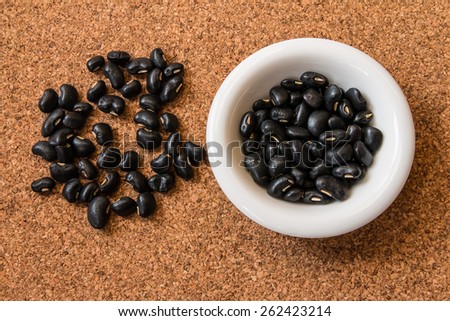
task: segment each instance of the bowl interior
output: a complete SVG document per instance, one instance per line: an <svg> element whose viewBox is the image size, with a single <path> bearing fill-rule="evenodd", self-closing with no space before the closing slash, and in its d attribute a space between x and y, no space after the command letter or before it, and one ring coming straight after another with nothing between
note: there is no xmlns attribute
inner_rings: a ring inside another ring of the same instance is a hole
<svg viewBox="0 0 450 321"><path fill-rule="evenodd" d="M411 166L414 149L414 132L411 115L406 101L399 87L385 69L370 57L351 47L332 41L320 39L297 39L280 43L264 48L241 63L227 78L222 85L214 100L208 121L207 138L209 145L213 142L223 147L223 155L214 148L208 150L213 171L221 187L233 203L245 214L253 220L269 229L288 235L308 237L321 237L337 235L351 231L371 221L389 206L403 187ZM371 125L381 129L384 137L383 143L364 179L352 188L350 197L345 201L320 206L297 203L290 203L270 197L262 187L255 184L242 165L243 156L240 151L239 123L243 114L252 109L253 102L260 98L267 98L270 88L286 78L298 78L304 71L317 71L328 77L330 83L336 84L346 90L352 87L359 88L368 103L368 107L375 114Z"/></svg>

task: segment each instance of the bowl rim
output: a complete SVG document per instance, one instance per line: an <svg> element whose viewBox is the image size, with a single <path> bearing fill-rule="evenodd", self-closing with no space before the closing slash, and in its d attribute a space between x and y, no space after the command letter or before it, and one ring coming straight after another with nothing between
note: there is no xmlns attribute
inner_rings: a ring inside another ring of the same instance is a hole
<svg viewBox="0 0 450 321"><path fill-rule="evenodd" d="M240 188L234 184L232 172L234 167L218 166L212 168L213 173L220 187L230 201L245 215L257 223L269 229L279 233L297 237L305 237L312 238L337 236L352 231L365 225L377 217L392 204L402 189L409 175L414 157L415 145L415 136L413 119L406 99L400 87L387 70L375 60L363 52L353 47L333 40L318 38L296 38L272 44L257 51L245 59L233 69L223 82L217 92L212 103L208 117L206 135L207 146L210 163L218 160L214 149L209 148L211 143L226 144L225 134L217 129L227 111L225 98L232 92L235 83L239 81L241 73L249 70L266 58L276 53L282 53L292 49L313 50L319 48L325 51L346 53L354 56L355 64L361 64L374 69L391 90L396 97L398 105L394 112L402 121L398 126L403 135L397 138L401 141L400 150L397 154L397 166L397 170L384 191L384 201L371 208L365 208L361 216L352 220L347 220L347 224L341 224L331 225L324 229L319 225L324 223L323 218L318 217L316 222L308 225L308 230L298 225L302 223L301 216L293 222L276 222L261 215L250 205L243 202Z"/></svg>

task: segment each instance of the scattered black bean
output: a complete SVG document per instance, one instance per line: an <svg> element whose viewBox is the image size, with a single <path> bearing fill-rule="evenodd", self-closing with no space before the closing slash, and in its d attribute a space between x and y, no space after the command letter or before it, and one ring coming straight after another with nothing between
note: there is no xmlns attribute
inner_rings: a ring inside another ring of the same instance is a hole
<svg viewBox="0 0 450 321"><path fill-rule="evenodd" d="M172 163L172 159L170 155L165 153L162 153L151 161L150 165L154 172L158 174L162 174L167 173L170 169Z"/></svg>
<svg viewBox="0 0 450 321"><path fill-rule="evenodd" d="M167 79L174 76L183 74L184 68L183 64L179 63L169 63L163 70L163 75L165 79Z"/></svg>
<svg viewBox="0 0 450 321"><path fill-rule="evenodd" d="M132 172L128 172L125 176L125 181L132 186L132 187L136 192L141 193L148 191L147 179L144 174L138 171L130 171Z"/></svg>
<svg viewBox="0 0 450 321"><path fill-rule="evenodd" d="M148 185L150 189L161 193L165 193L170 191L173 187L175 182L174 178L171 174L167 173L163 174L158 174L151 177L148 181Z"/></svg>
<svg viewBox="0 0 450 321"><path fill-rule="evenodd" d="M156 113L160 110L162 106L161 103L159 96L154 95L150 94L144 94L140 96L139 100L139 104L140 108L148 110Z"/></svg>
<svg viewBox="0 0 450 321"><path fill-rule="evenodd" d="M32 182L31 187L32 191L36 192L37 193L50 193L55 188L56 184L54 180L52 178L48 177L43 177Z"/></svg>
<svg viewBox="0 0 450 321"><path fill-rule="evenodd" d="M78 93L75 87L69 84L62 84L60 88L60 93L59 97L58 102L59 107L68 110L73 110L73 107L78 100Z"/></svg>
<svg viewBox="0 0 450 321"><path fill-rule="evenodd" d="M93 107L91 104L83 102L79 102L74 105L73 110L75 112L81 113L84 117L88 117L91 112L93 111Z"/></svg>
<svg viewBox="0 0 450 321"><path fill-rule="evenodd" d="M111 62L120 66L125 67L129 61L131 57L131 56L128 52L122 51L111 51L107 53L107 59Z"/></svg>
<svg viewBox="0 0 450 321"><path fill-rule="evenodd" d="M39 98L38 106L41 111L45 113L49 113L56 109L58 106L58 95L54 89L48 88L43 93L40 99Z"/></svg>
<svg viewBox="0 0 450 321"><path fill-rule="evenodd" d="M41 133L43 137L47 137L51 135L56 131L57 127L62 121L65 116L65 112L62 108L57 108L49 114L42 124Z"/></svg>
<svg viewBox="0 0 450 321"><path fill-rule="evenodd" d="M120 162L120 167L122 171L135 171L139 168L140 162L139 155L136 151L130 150L124 152L121 163Z"/></svg>
<svg viewBox="0 0 450 321"><path fill-rule="evenodd" d="M137 205L136 201L131 198L127 196L123 197L111 204L111 210L120 216L128 216L134 213L137 209Z"/></svg>
<svg viewBox="0 0 450 321"><path fill-rule="evenodd" d="M183 85L183 78L180 76L174 76L161 85L160 99L162 103L166 103L174 100L178 94L181 90Z"/></svg>
<svg viewBox="0 0 450 321"><path fill-rule="evenodd" d="M93 125L92 131L96 137L96 140L97 144L101 145L101 146L109 144L113 142L113 134L112 129L109 124L103 123L97 123Z"/></svg>
<svg viewBox="0 0 450 321"><path fill-rule="evenodd" d="M97 168L95 166L90 160L86 159L80 159L77 165L80 176L90 180L92 180L96 178L98 174Z"/></svg>
<svg viewBox="0 0 450 321"><path fill-rule="evenodd" d="M152 215L155 211L157 206L156 201L154 195L150 192L144 192L138 195L137 201L138 215L142 217L148 217Z"/></svg>
<svg viewBox="0 0 450 321"><path fill-rule="evenodd" d="M64 145L68 143L72 138L74 135L74 131L71 129L66 127L62 127L54 132L49 138L48 141L52 146Z"/></svg>
<svg viewBox="0 0 450 321"><path fill-rule="evenodd" d="M97 103L100 98L105 95L106 95L107 91L106 83L102 80L99 80L91 86L88 90L87 93L87 97L88 101L95 103Z"/></svg>
<svg viewBox="0 0 450 321"><path fill-rule="evenodd" d="M157 148L161 145L162 141L162 137L160 133L157 131L150 130L145 128L141 128L137 131L136 136L136 140L139 146L147 150L153 150Z"/></svg>
<svg viewBox="0 0 450 321"><path fill-rule="evenodd" d="M91 155L91 154L95 152L95 146L88 138L84 138L79 136L75 136L71 141L71 145L77 157L87 157Z"/></svg>
<svg viewBox="0 0 450 321"><path fill-rule="evenodd" d="M139 125L151 130L156 130L160 127L160 123L157 114L149 111L147 110L140 110L134 117L134 122Z"/></svg>
<svg viewBox="0 0 450 321"><path fill-rule="evenodd" d="M173 157L178 153L179 148L181 144L181 135L178 131L177 133L171 133L168 137L164 145L165 154L166 153Z"/></svg>
<svg viewBox="0 0 450 321"><path fill-rule="evenodd" d="M89 182L82 186L82 187L78 195L78 202L81 203L88 203L97 195L99 191L99 187L97 182L93 181Z"/></svg>
<svg viewBox="0 0 450 321"><path fill-rule="evenodd" d="M206 158L206 151L202 146L195 144L191 141L187 141L184 145L183 148L186 152L190 163L192 166L199 166L201 162L203 162Z"/></svg>
<svg viewBox="0 0 450 321"><path fill-rule="evenodd" d="M121 178L119 173L115 171L107 171L104 179L99 186L99 191L104 195L108 195L113 193L119 188L120 184Z"/></svg>
<svg viewBox="0 0 450 321"><path fill-rule="evenodd" d="M103 228L108 222L110 214L109 213L110 207L110 203L108 199L104 196L97 196L89 202L88 209L88 221L94 228L99 229Z"/></svg>
<svg viewBox="0 0 450 321"><path fill-rule="evenodd" d="M162 75L163 75L161 70L157 68L156 68L152 70L148 73L148 74L146 86L147 90L150 94L158 94L161 88L162 80Z"/></svg>
<svg viewBox="0 0 450 321"><path fill-rule="evenodd" d="M178 131L179 127L179 121L176 115L166 112L161 114L160 119L162 125L162 129L164 130L172 133Z"/></svg>
<svg viewBox="0 0 450 321"><path fill-rule="evenodd" d="M77 201L82 185L79 180L78 178L72 178L64 184L64 185L62 193L63 196L69 203L73 203Z"/></svg>
<svg viewBox="0 0 450 321"><path fill-rule="evenodd" d="M125 109L125 103L124 99L118 96L114 95L105 95L100 98L98 102L98 108L103 112L111 114L115 116L117 116L123 113Z"/></svg>
<svg viewBox="0 0 450 321"><path fill-rule="evenodd" d="M33 145L32 149L32 153L36 155L41 157L45 160L50 162L56 159L56 152L54 146L53 146L47 141L39 141Z"/></svg>
<svg viewBox="0 0 450 321"><path fill-rule="evenodd" d="M61 145L54 147L54 148L56 152L56 158L59 163L71 163L74 159L75 155L73 150L70 144L65 144L67 145Z"/></svg>
<svg viewBox="0 0 450 321"><path fill-rule="evenodd" d="M112 87L115 89L120 89L125 83L125 79L124 74L121 68L117 65L111 62L107 62L103 67L103 72L110 82Z"/></svg>
<svg viewBox="0 0 450 321"><path fill-rule="evenodd" d="M375 153L380 147L382 142L383 136L381 131L377 128L369 126L367 126L362 129L363 139L364 143L371 152L371 153Z"/></svg>
<svg viewBox="0 0 450 321"><path fill-rule="evenodd" d="M162 70L163 69L167 66L167 62L163 51L161 48L154 48L150 53L149 57L152 62L154 66Z"/></svg>
<svg viewBox="0 0 450 321"><path fill-rule="evenodd" d="M73 178L77 178L78 176L78 171L75 165L71 164L66 164L52 163L50 166L50 171L51 177L55 180L59 182L66 182L71 179Z"/></svg>
<svg viewBox="0 0 450 321"><path fill-rule="evenodd" d="M100 70L103 66L105 64L105 60L103 56L95 56L91 58L86 62L87 69L91 72L95 72Z"/></svg>
<svg viewBox="0 0 450 321"><path fill-rule="evenodd" d="M137 80L136 79L132 80L126 84L121 88L121 93L123 97L130 99L135 97L139 95L142 89L141 83Z"/></svg>
<svg viewBox="0 0 450 321"><path fill-rule="evenodd" d="M112 169L116 168L120 165L122 157L119 149L115 147L109 146L105 147L104 147L97 159L97 165L99 168L108 169Z"/></svg>
<svg viewBox="0 0 450 321"><path fill-rule="evenodd" d="M147 73L153 68L153 64L150 59L146 58L137 58L130 60L127 65L126 68L129 74L133 75L136 74L142 74Z"/></svg>
<svg viewBox="0 0 450 321"><path fill-rule="evenodd" d="M193 169L189 162L188 161L187 153L183 152L176 155L174 159L174 163L175 171L177 175L185 180L190 180L193 176Z"/></svg>
<svg viewBox="0 0 450 321"><path fill-rule="evenodd" d="M65 127L73 129L77 129L83 126L86 121L86 117L83 113L74 111L70 111L68 112L67 112L62 122Z"/></svg>

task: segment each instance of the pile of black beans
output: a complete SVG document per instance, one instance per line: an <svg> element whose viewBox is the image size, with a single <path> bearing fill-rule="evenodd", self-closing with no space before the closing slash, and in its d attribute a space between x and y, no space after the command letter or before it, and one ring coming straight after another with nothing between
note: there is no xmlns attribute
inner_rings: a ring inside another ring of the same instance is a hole
<svg viewBox="0 0 450 321"><path fill-rule="evenodd" d="M107 60L102 56L95 56L87 61L87 69L93 73L102 71L112 87L119 94L108 94L107 82L98 79L87 91L87 99L90 103L80 101L77 89L69 84L62 84L59 95L53 88L46 89L38 103L40 110L48 115L42 124L41 135L48 140L38 141L32 148L32 153L51 163L49 168L50 176L35 180L31 185L33 191L43 194L51 193L55 188L57 183L63 183L62 195L69 203L88 204L88 221L95 228L103 228L109 220L110 210L120 216L127 216L137 211L141 217L150 217L156 211L156 202L153 192L167 193L173 188L176 175L188 181L193 177L193 166L199 166L206 156L204 148L190 141L184 142L179 131L179 121L176 115L166 112L162 112L163 106L176 98L183 85L184 66L178 62L167 63L164 53L159 47L150 52L150 56L132 59L129 53L122 51L112 51L107 54ZM154 151L164 145L162 153L151 161L150 166L155 174L148 179L141 171L140 154L135 150L125 150L122 154L114 139L112 127L106 123L95 123L92 128L96 143L102 150L95 161L89 159L96 150L96 146L90 139L79 136L84 124L94 109L91 103L96 104L100 111L115 116L123 115L127 101L138 97L140 109L134 116L134 122L140 127L136 134L136 144L145 151ZM126 195L111 203L107 198L117 191L123 179L139 194L136 200ZM142 86L138 76L146 76L146 85L147 93L141 95ZM96 180L101 176L105 177L100 183ZM127 77L136 77L126 82ZM168 136L164 141L163 137L165 132Z"/></svg>
<svg viewBox="0 0 450 321"><path fill-rule="evenodd" d="M283 79L280 84L270 89L269 98L259 99L252 104L253 111L246 112L241 119L239 131L243 139L241 150L245 156L243 164L255 182L265 188L270 196L292 202L303 202L309 204L327 204L335 200L341 201L348 198L351 186L363 178L368 167L372 164L374 155L381 146L383 136L380 130L369 125L373 118L373 114L368 108L366 100L357 88L351 88L346 91L335 84L330 84L325 76L317 72L309 71L303 73L299 79Z"/></svg>

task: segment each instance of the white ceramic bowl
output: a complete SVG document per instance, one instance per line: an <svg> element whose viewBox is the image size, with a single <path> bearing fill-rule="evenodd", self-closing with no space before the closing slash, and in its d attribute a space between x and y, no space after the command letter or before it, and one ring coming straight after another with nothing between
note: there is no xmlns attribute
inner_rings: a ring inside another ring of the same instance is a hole
<svg viewBox="0 0 450 321"><path fill-rule="evenodd" d="M221 188L233 204L243 213L257 223L271 230L291 236L315 238L336 236L356 229L370 222L386 210L399 194L405 183L410 171L414 155L415 143L414 125L408 104L400 88L393 78L379 63L359 50L344 44L330 40L305 38L285 41L268 46L258 51L241 62L227 77L216 94L208 117L207 130L208 153L213 172ZM305 71L316 71L328 77L330 83L334 83L346 89L356 87L361 91L374 115L372 124L383 132L383 143L364 179L351 189L350 196L347 200L326 205L310 205L299 203L291 203L270 197L263 188L254 183L248 172L240 165L243 157L236 143L241 141L239 130L239 124L243 114L252 109L252 105L255 100L268 96L269 89L285 78L298 77Z"/></svg>

